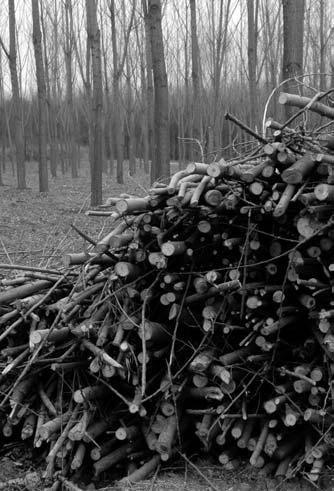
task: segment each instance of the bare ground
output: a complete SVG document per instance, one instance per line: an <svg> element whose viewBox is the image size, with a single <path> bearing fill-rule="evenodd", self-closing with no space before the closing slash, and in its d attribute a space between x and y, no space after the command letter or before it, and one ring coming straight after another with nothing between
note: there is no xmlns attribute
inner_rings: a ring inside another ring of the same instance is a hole
<svg viewBox="0 0 334 491"><path fill-rule="evenodd" d="M85 216L84 212L90 208L90 195L89 166L84 153L78 179L71 179L70 174L61 175L56 179L50 179L50 191L44 195L38 193L37 162L27 163L27 179L28 189L21 191L16 190L16 181L9 164L3 176L4 186L0 188L0 263L9 263L47 267L53 267L62 265L61 259L64 253L84 250L86 244L70 226L74 224L94 239L110 229L111 224L109 219ZM163 470L149 481L133 486L108 486L109 490L115 489L145 491L178 491L182 490L203 491L214 489L221 491L272 491L276 489L287 491L304 491L316 488L303 480L281 483L273 479L260 479L255 470L249 468L245 462L237 471L225 472L210 459L202 460L194 455L191 459L195 467L186 462L179 460ZM10 485L10 480L24 475L29 471L40 468L40 463L29 447L22 444L14 445L3 441L0 453L0 489L39 489L35 486ZM144 195L149 186L149 177L139 168L135 178L125 177L125 185L117 184L114 176L103 175L103 199L126 192L131 194ZM328 474L318 489L334 490L334 477ZM0 278L14 273L0 268ZM107 486L108 482L98 484Z"/></svg>
<svg viewBox="0 0 334 491"><path fill-rule="evenodd" d="M70 174L62 175L55 179L50 179L48 193L39 194L38 187L37 162L31 162L27 164L27 189L22 191L17 190L15 179L9 166L3 177L5 186L0 187L0 262L24 263L26 265L39 265L46 268L61 263L61 257L66 252L81 251L85 245L83 241L69 225L74 224L79 228L95 239L106 229L110 228L110 220L98 217L88 217L83 213L90 208L90 194L89 171L87 160L83 159L80 171L80 177L76 179L71 179ZM143 195L149 184L148 176L142 172L134 178L125 177L125 185L118 185L113 176L104 175L103 181L103 198L117 196L121 193L127 192L131 194Z"/></svg>

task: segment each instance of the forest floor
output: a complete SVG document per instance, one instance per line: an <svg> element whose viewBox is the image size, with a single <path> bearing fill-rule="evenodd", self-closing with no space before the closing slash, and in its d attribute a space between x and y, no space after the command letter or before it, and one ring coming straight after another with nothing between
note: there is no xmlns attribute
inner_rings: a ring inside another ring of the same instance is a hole
<svg viewBox="0 0 334 491"><path fill-rule="evenodd" d="M16 190L16 181L9 164L3 176L4 186L0 187L0 263L9 263L52 268L62 265L63 253L83 251L86 244L70 226L74 224L95 240L111 228L107 218L85 216L84 212L90 208L90 182L87 156L84 152L78 178L73 180L69 173L49 180L49 192L42 195L38 192L38 168L36 162L28 162L27 167L27 189L22 191ZM308 491L316 487L302 480L279 483L273 479L258 478L256 470L249 468L246 463L236 471L225 472L212 459L200 460L193 452L192 463L180 460L166 468L148 482L129 487L108 486L107 490L168 491L204 491L212 489L223 491L272 491L276 490L289 491ZM42 487L1 486L12 479L22 476L27 472L40 467L40 461L28 446L22 442L15 444L3 442L0 452L0 489L32 489L36 491ZM125 177L124 185L117 184L114 176L103 175L103 199L126 192L130 194L144 195L149 186L149 177L139 168L135 178ZM334 476L328 475L319 489L334 491ZM12 275L14 271L0 270L0 277ZM99 484L106 486L107 482Z"/></svg>

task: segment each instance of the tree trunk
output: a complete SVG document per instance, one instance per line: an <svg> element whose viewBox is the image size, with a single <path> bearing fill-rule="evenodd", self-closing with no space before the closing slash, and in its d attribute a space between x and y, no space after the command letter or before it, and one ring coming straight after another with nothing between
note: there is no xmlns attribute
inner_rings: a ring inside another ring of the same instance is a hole
<svg viewBox="0 0 334 491"><path fill-rule="evenodd" d="M49 152L50 166L51 176L56 179L57 173L57 163L55 159L55 144L56 146L54 129L55 125L54 121L53 121L56 116L53 107L53 103L51 95L50 79L49 72L49 59L48 55L46 33L44 12L43 11L43 4L41 4L41 25L43 41L43 46L45 65L46 96L47 104L47 132L49 143Z"/></svg>
<svg viewBox="0 0 334 491"><path fill-rule="evenodd" d="M78 175L75 134L75 116L73 100L73 85L72 64L73 42L73 27L72 4L72 0L65 0L65 34L64 49L66 73L66 100L67 104L66 113L67 129L66 129L68 145L68 152L70 163L72 178L77 178Z"/></svg>
<svg viewBox="0 0 334 491"><path fill-rule="evenodd" d="M104 147L103 171L112 175L113 167L113 160L114 158L113 153L112 142L111 135L112 137L111 124L111 108L110 93L108 71L108 58L107 51L105 45L105 36L103 28L102 17L102 11L101 13L101 37L102 55L103 65L104 87L105 106L104 119L104 142L103 149Z"/></svg>
<svg viewBox="0 0 334 491"><path fill-rule="evenodd" d="M304 20L305 0L283 0L283 64L282 79L285 80L302 74L303 70L303 42ZM284 89L287 92L296 93L296 82L292 80L285 84ZM288 118L294 113L290 108L286 108L286 118Z"/></svg>
<svg viewBox="0 0 334 491"><path fill-rule="evenodd" d="M4 186L2 174L5 169L6 149L5 145L6 135L6 131L4 122L3 117L0 123L1 139L1 148L0 171L0 186ZM0 107L4 109L5 102L4 89L3 76L2 53L2 49L0 49Z"/></svg>
<svg viewBox="0 0 334 491"><path fill-rule="evenodd" d="M141 116L141 124L143 155L144 167L144 171L147 175L149 172L150 145L149 128L149 122L150 118L148 98L147 93L148 93L146 76L145 75L145 64L142 56L141 63L141 88L143 104L143 110Z"/></svg>
<svg viewBox="0 0 334 491"><path fill-rule="evenodd" d="M188 44L189 46L188 37L188 29L186 29L185 37L184 42L184 81L185 103L185 111L184 115L185 127L185 136L187 139L185 146L186 152L186 159L191 162L194 161L194 150L198 148L198 145L193 141L192 126L192 103L191 96L192 98L191 90L192 88L190 84L189 73L190 72L189 67ZM177 66L182 65L179 61L179 52L177 49ZM186 8L186 13L185 22L188 26L187 12Z"/></svg>
<svg viewBox="0 0 334 491"><path fill-rule="evenodd" d="M254 128L257 124L257 113L258 101L257 86L256 82L257 78L256 70L257 64L257 31L256 27L257 21L255 11L257 12L257 5L255 10L254 7L254 0L247 0L248 29L248 77L249 87L250 109L250 126Z"/></svg>
<svg viewBox="0 0 334 491"><path fill-rule="evenodd" d="M132 92L131 82L131 78L130 61L127 57L126 66L126 82L127 114L127 121L128 143L128 150L129 168L129 172L132 177L136 172L136 166L135 143L135 123L134 104Z"/></svg>
<svg viewBox="0 0 334 491"><path fill-rule="evenodd" d="M51 73L50 87L49 90L49 115L50 139L49 143L50 147L50 164L52 177L57 178L57 168L59 156L58 139L57 116L58 94L59 77L58 60L58 44L59 40L58 31L58 13L57 0L54 0L53 9L54 18L53 19L53 41L54 41L52 54Z"/></svg>
<svg viewBox="0 0 334 491"><path fill-rule="evenodd" d="M16 51L16 30L15 9L14 0L8 0L9 18L9 37L10 35L9 62L11 79L13 111L13 121L16 156L17 175L18 189L26 189L26 173L25 166L24 143L23 127L22 108L17 71L17 65L16 60L17 56Z"/></svg>
<svg viewBox="0 0 334 491"><path fill-rule="evenodd" d="M192 67L193 102L192 132L192 137L197 140L203 145L202 125L202 120L200 107L201 93L200 70L200 61L197 31L196 6L196 0L190 0L191 29L191 45Z"/></svg>
<svg viewBox="0 0 334 491"><path fill-rule="evenodd" d="M88 113L87 121L88 127L88 136L89 148L88 150L91 173L92 175L93 151L93 135L94 131L92 105L92 98L91 75L91 58L90 39L87 33L86 46L86 69L85 78L83 78L84 82L87 101L88 109L87 113Z"/></svg>
<svg viewBox="0 0 334 491"><path fill-rule="evenodd" d="M319 29L320 59L320 87L319 87L321 91L326 91L326 73L325 75L326 68L325 59L326 51L325 28L324 26L325 22L325 4L324 0L320 0L320 9L319 13L320 21Z"/></svg>
<svg viewBox="0 0 334 491"><path fill-rule="evenodd" d="M123 117L120 99L119 80L121 73L118 63L118 53L116 33L115 12L115 5L114 0L110 0L109 8L110 12L112 36L113 69L113 80L112 84L113 90L113 109L114 111L113 126L114 144L116 152L117 164L116 171L117 177L117 181L119 184L123 184L123 162L124 158L123 143Z"/></svg>
<svg viewBox="0 0 334 491"><path fill-rule="evenodd" d="M331 40L332 38L330 49L330 72L331 76L330 81L331 83L331 87L334 87L334 28L332 28L331 31Z"/></svg>
<svg viewBox="0 0 334 491"><path fill-rule="evenodd" d="M154 149L154 135L153 131L154 113L153 103L154 99L153 76L152 63L152 56L150 38L150 27L146 0L142 0L142 4L144 17L145 41L146 76L145 101L146 126L145 133L147 140L145 144L148 157L144 161L144 167L147 174L149 171L149 158L152 164Z"/></svg>
<svg viewBox="0 0 334 491"><path fill-rule="evenodd" d="M221 146L221 133L222 119L221 108L222 104L221 75L223 64L226 58L228 34L228 27L230 16L231 0L226 0L224 12L224 2L219 2L219 10L217 32L216 29L216 14L214 0L212 0L212 10L211 14L212 32L212 38L210 41L212 42L213 74L212 78L213 84L213 100L212 115L210 115L210 123L214 141L214 147L213 149L219 157Z"/></svg>
<svg viewBox="0 0 334 491"><path fill-rule="evenodd" d="M102 146L103 142L102 113L102 106L103 102L102 91L102 74L101 57L100 34L97 22L96 4L95 0L86 0L87 26L87 32L89 40L91 53L92 65L93 91L92 114L92 120L93 129L92 142L91 181L91 202L92 206L96 206L102 203Z"/></svg>
<svg viewBox="0 0 334 491"><path fill-rule="evenodd" d="M154 143L155 147L153 160L151 168L151 180L154 181L159 178L164 178L169 177L170 173L169 144L169 125L168 102L168 87L166 67L165 62L163 41L161 19L161 0L149 0L148 7L148 13L150 24L150 35L152 59L154 86Z"/></svg>
<svg viewBox="0 0 334 491"><path fill-rule="evenodd" d="M39 4L38 0L32 0L33 33L33 39L36 67L36 71L38 94L38 120L39 136L38 140L39 148L39 192L48 192L48 178L47 157L47 153L46 149L47 145L47 118L46 95L46 88L42 46L42 39L40 25L39 8Z"/></svg>

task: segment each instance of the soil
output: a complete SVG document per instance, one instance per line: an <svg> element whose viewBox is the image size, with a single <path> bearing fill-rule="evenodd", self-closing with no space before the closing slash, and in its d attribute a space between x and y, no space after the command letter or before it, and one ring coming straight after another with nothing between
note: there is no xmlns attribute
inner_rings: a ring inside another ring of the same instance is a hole
<svg viewBox="0 0 334 491"><path fill-rule="evenodd" d="M61 265L61 259L64 253L69 252L82 251L87 245L71 227L74 223L78 228L96 240L103 231L109 229L111 225L110 219L86 216L84 212L90 209L90 190L89 167L86 156L84 151L78 179L71 179L70 174L62 175L49 181L49 193L38 193L38 166L36 162L28 162L27 167L27 190L16 190L16 181L9 167L3 176L4 186L0 187L0 263L17 263L45 267ZM117 184L114 176L103 175L103 199L112 196L119 196L121 192L143 196L149 187L149 177L141 171L134 178L128 177L125 169L124 185Z"/></svg>
<svg viewBox="0 0 334 491"><path fill-rule="evenodd" d="M62 257L65 253L83 251L88 244L70 227L73 224L95 240L102 234L109 230L112 224L109 218L91 217L85 215L85 211L90 209L90 184L87 151L83 151L78 179L72 179L69 173L49 180L49 193L42 194L38 193L38 164L30 161L27 165L27 190L17 191L15 178L9 163L3 175L4 186L0 187L0 263L10 263L48 268L62 266ZM108 482L96 483L96 487L104 486L104 490L171 491L175 490L204 491L211 489L222 491L272 491L278 489L286 491L304 491L315 489L314 485L302 480L281 483L273 479L259 478L257 471L251 468L245 463L241 463L237 471L225 472L217 465L210 460L202 460L192 455L191 460L195 467L180 459L171 467L162 469L153 479L131 486L108 486ZM0 490L28 489L41 490L43 486L26 482L14 483L13 479L22 478L35 469L42 474L43 460L34 455L30 447L20 442L14 444L3 440L0 452ZM114 175L103 175L103 199L123 193L135 194L141 196L145 195L150 185L148 177L140 167L135 177L129 177L125 168L125 184L118 185ZM328 474L318 489L334 490L334 475ZM14 274L15 272L0 268L0 278ZM84 490L84 483L78 482L79 486Z"/></svg>

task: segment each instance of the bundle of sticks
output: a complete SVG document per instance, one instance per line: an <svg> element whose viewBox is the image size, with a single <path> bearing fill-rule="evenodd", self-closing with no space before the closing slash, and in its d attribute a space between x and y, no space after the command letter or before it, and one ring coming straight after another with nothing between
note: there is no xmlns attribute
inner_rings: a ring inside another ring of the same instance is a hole
<svg viewBox="0 0 334 491"><path fill-rule="evenodd" d="M88 250L66 255L64 270L32 271L2 279L0 297L0 339L1 347L0 400L2 433L7 439L26 440L46 454L46 478L51 480L58 468L62 476L78 476L84 470L89 478L109 471L111 478L135 483L175 456L195 451L215 455L224 469L233 469L246 459L263 474L286 478L300 474L316 482L332 452L334 413L334 303L333 299L334 187L332 179L334 139L321 133L315 137L269 120L270 135L245 156L228 162L192 163L172 176L168 184L156 183L145 197L109 198L101 213L115 220L110 232L97 242L86 236L91 244Z"/></svg>

